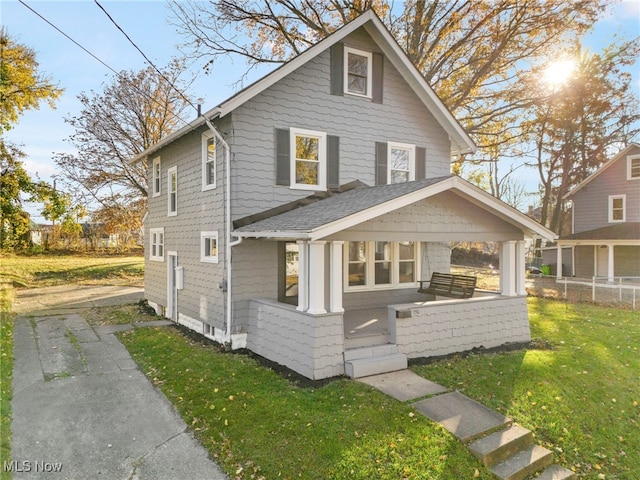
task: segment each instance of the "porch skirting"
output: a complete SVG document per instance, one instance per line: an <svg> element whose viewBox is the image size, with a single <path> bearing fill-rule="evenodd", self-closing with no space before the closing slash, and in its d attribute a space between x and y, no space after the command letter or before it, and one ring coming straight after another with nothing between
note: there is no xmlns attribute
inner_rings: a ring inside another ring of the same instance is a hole
<svg viewBox="0 0 640 480"><path fill-rule="evenodd" d="M413 358L438 356L467 351L477 347L490 348L512 343L525 343L531 340L526 296L510 297L497 295L495 296L456 300L397 305L392 305L388 307L391 342L397 344L399 352Z"/></svg>
<svg viewBox="0 0 640 480"><path fill-rule="evenodd" d="M297 311L296 307L270 300L252 299L249 303L249 323L247 327L247 348L261 356L285 366L308 378L315 380L337 376L344 374L344 338L342 313L311 314Z"/></svg>

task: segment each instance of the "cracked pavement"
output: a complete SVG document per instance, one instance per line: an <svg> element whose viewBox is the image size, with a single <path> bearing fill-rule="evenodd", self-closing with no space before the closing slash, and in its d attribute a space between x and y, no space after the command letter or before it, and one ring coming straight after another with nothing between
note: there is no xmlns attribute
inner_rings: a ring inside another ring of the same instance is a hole
<svg viewBox="0 0 640 480"><path fill-rule="evenodd" d="M11 460L14 480L38 478L57 479L100 479L162 480L167 479L222 480L227 478L188 429L171 404L147 379L114 334L117 329L101 327L91 328L79 313L68 313L61 315L23 316L16 319L14 333L13 418L12 425L13 455Z"/></svg>

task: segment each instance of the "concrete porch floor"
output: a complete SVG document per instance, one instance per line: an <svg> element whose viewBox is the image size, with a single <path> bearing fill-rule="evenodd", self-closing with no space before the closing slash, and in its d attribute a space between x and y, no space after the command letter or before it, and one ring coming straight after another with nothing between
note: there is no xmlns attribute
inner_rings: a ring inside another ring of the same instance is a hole
<svg viewBox="0 0 640 480"><path fill-rule="evenodd" d="M379 308L346 310L343 315L345 347L347 349L384 344L389 342L390 336L388 326L388 312L387 307L381 307Z"/></svg>

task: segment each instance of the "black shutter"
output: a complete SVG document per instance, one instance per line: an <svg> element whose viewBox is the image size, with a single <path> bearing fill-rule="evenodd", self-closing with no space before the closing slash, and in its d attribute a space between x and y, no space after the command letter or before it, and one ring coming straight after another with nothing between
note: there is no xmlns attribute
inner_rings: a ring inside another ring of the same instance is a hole
<svg viewBox="0 0 640 480"><path fill-rule="evenodd" d="M384 56L379 53L373 53L372 58L372 101L376 103L383 103L383 76Z"/></svg>
<svg viewBox="0 0 640 480"><path fill-rule="evenodd" d="M377 185L383 185L388 183L387 178L387 142L376 142L375 146L376 150L376 176L375 180Z"/></svg>
<svg viewBox="0 0 640 480"><path fill-rule="evenodd" d="M331 56L330 64L330 93L334 95L344 95L344 89L343 83L344 79L344 51L343 44L339 43L333 45L330 52Z"/></svg>
<svg viewBox="0 0 640 480"><path fill-rule="evenodd" d="M290 185L290 133L288 129L276 129L276 185Z"/></svg>
<svg viewBox="0 0 640 480"><path fill-rule="evenodd" d="M326 149L327 147L327 188L339 188L339 137L328 135Z"/></svg>
<svg viewBox="0 0 640 480"><path fill-rule="evenodd" d="M415 179L418 180L426 178L426 147L415 147Z"/></svg>

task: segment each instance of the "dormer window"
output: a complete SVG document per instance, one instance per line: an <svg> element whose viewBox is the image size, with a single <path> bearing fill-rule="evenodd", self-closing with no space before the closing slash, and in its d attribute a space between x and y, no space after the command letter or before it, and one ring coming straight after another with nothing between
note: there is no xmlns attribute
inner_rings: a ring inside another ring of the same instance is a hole
<svg viewBox="0 0 640 480"><path fill-rule="evenodd" d="M372 94L372 53L345 47L345 64L344 71L345 77L344 81L345 89L345 93L371 98Z"/></svg>

